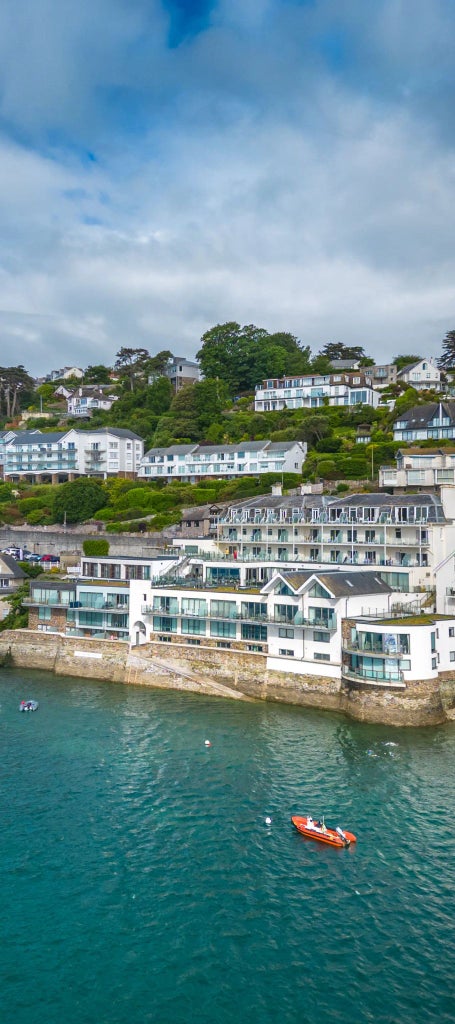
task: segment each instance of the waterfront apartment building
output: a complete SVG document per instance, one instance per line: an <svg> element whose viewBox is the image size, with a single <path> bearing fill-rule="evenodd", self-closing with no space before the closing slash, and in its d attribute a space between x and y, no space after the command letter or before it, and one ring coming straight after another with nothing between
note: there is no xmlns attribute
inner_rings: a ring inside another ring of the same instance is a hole
<svg viewBox="0 0 455 1024"><path fill-rule="evenodd" d="M353 373L344 373L321 375L311 375L265 380L255 388L255 411L264 412L286 409L317 408L326 404L348 406L362 404L377 407L380 397L373 387L371 377L360 370Z"/></svg>
<svg viewBox="0 0 455 1024"><path fill-rule="evenodd" d="M177 479L187 482L194 482L207 477L230 478L267 473L300 473L306 456L307 446L305 442L275 442L265 441L246 441L236 445L232 444L204 445L190 444L151 449L144 456L137 476L146 479Z"/></svg>
<svg viewBox="0 0 455 1024"><path fill-rule="evenodd" d="M30 597L24 599L24 606L29 609L29 629L72 636L90 637L96 639L112 639L128 641L129 633L129 583L124 581L94 580L77 581L68 579L44 580L38 578L30 583Z"/></svg>
<svg viewBox="0 0 455 1024"><path fill-rule="evenodd" d="M300 572L274 571L264 586L237 588L214 583L191 587L191 580L186 577L171 583L161 580L150 584L130 583L131 644L135 645L155 641L164 644L178 644L267 655L267 668L311 674L339 677L341 673L342 618L348 615L389 613L392 606L391 588L373 573L336 571L319 573L311 570Z"/></svg>
<svg viewBox="0 0 455 1024"><path fill-rule="evenodd" d="M396 466L382 466L379 471L379 486L397 491L409 488L420 489L439 488L443 485L455 485L455 447L431 448L410 447L399 450L396 454Z"/></svg>
<svg viewBox="0 0 455 1024"><path fill-rule="evenodd" d="M130 641L133 646L150 643L168 647L170 657L183 649L216 650L265 658L265 670L341 681L348 687L376 687L403 690L417 680L437 680L439 674L455 671L455 615L410 615L412 604L402 613L390 588L375 572L335 569L311 571L277 570L263 586L241 587L204 583L196 587L187 579L178 579L171 585L163 579L146 586L137 582L130 585Z"/></svg>
<svg viewBox="0 0 455 1024"><path fill-rule="evenodd" d="M3 475L6 480L17 481L24 479L30 482L61 482L74 479L81 475L105 478L116 475L135 478L143 456L143 439L128 429L102 427L88 431L82 431L72 428L66 431L44 433L38 430L28 431L11 431L0 441L1 457L3 461Z"/></svg>
<svg viewBox="0 0 455 1024"><path fill-rule="evenodd" d="M381 493L371 494L356 494L341 498L328 498L322 495L262 496L233 504L218 518L216 543L220 555L230 560L293 562L318 565L369 566L379 567L381 576L395 589L408 591L418 587L429 588L434 586L434 568L455 546L455 529L452 490L448 488L443 494L426 493L395 495Z"/></svg>

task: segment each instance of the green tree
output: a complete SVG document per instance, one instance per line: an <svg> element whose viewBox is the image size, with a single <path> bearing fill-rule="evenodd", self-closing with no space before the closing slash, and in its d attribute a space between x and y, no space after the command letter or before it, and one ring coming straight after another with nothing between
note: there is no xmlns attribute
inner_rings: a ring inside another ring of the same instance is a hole
<svg viewBox="0 0 455 1024"><path fill-rule="evenodd" d="M25 408L33 401L34 395L34 384L32 379L22 365L8 367L0 367L0 415L6 416L7 420L13 419L20 409Z"/></svg>
<svg viewBox="0 0 455 1024"><path fill-rule="evenodd" d="M30 595L30 584L28 578L7 598L1 599L10 605L9 611L5 617L0 622L0 632L5 630L27 628L28 624L28 610L23 604L23 600Z"/></svg>
<svg viewBox="0 0 455 1024"><path fill-rule="evenodd" d="M455 368L455 329L447 332L442 343L442 353L438 361L438 368L445 370L450 370Z"/></svg>
<svg viewBox="0 0 455 1024"><path fill-rule="evenodd" d="M151 377L156 376L163 376L169 364L173 357L173 354L168 350L163 350L148 359L148 372Z"/></svg>
<svg viewBox="0 0 455 1024"><path fill-rule="evenodd" d="M405 366L418 362L422 357L418 355L405 354L396 356L393 360L393 364L395 364L399 373Z"/></svg>
<svg viewBox="0 0 455 1024"><path fill-rule="evenodd" d="M101 482L87 478L80 479L60 485L56 490L53 505L54 522L78 523L89 519L96 511L108 504L108 495Z"/></svg>
<svg viewBox="0 0 455 1024"><path fill-rule="evenodd" d="M319 354L330 361L343 359L350 360L360 360L365 358L366 354L362 346L348 346L341 343L327 343L322 349Z"/></svg>
<svg viewBox="0 0 455 1024"><path fill-rule="evenodd" d="M85 385L96 384L111 384L110 372L110 368L102 364L93 364L95 365L90 365L85 369L83 381Z"/></svg>
<svg viewBox="0 0 455 1024"><path fill-rule="evenodd" d="M225 382L232 398L245 391L253 391L256 385L266 378L306 372L310 364L310 351L308 347L303 348L293 335L285 332L278 332L271 335L264 329L253 325L241 326L234 321L223 324L219 324L204 334L201 340L202 344L197 356L203 373L206 378L219 379Z"/></svg>
<svg viewBox="0 0 455 1024"><path fill-rule="evenodd" d="M139 382L145 384L147 369L150 357L148 351L143 348L135 348L121 347L116 354L116 361L114 366L122 381L133 391Z"/></svg>

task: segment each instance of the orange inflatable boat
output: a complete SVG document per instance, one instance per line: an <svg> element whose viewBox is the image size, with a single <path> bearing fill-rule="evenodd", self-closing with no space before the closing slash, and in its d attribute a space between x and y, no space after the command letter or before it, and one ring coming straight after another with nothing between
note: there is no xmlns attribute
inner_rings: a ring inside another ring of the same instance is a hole
<svg viewBox="0 0 455 1024"><path fill-rule="evenodd" d="M341 829L338 825L335 829L327 827L323 821L315 821L309 816L293 816L291 819L293 824L300 833L309 838L338 847L348 847L352 842L356 842L356 836L349 832Z"/></svg>

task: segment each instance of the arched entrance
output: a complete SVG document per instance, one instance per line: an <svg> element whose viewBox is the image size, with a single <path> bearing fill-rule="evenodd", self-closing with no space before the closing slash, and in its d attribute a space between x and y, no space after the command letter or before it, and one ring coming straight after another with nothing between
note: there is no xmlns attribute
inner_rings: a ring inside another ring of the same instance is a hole
<svg viewBox="0 0 455 1024"><path fill-rule="evenodd" d="M134 624L131 631L132 641L132 646L138 646L142 644L146 643L146 629L145 625L142 621L138 620Z"/></svg>

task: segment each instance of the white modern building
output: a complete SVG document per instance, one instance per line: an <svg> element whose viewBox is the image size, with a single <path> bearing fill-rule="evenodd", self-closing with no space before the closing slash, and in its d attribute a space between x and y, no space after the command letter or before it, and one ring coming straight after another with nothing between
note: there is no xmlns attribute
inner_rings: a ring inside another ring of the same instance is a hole
<svg viewBox="0 0 455 1024"><path fill-rule="evenodd" d="M327 498L323 495L262 496L232 504L218 518L216 540L220 556L227 559L260 563L273 561L312 564L319 566L336 565L374 566L394 590L408 591L434 588L434 568L455 546L455 488L448 487L440 493L396 494L356 494L341 498Z"/></svg>
<svg viewBox="0 0 455 1024"><path fill-rule="evenodd" d="M374 574L337 571L321 573L309 571L304 572L276 572L263 587L249 587L245 591L214 584L191 589L190 581L177 581L171 586L163 580L150 584L130 583L130 638L132 645L155 641L165 644L173 643L228 650L267 654L267 668L316 675L341 676L342 619L352 615L389 613L392 606L392 594L389 586Z"/></svg>
<svg viewBox="0 0 455 1024"><path fill-rule="evenodd" d="M455 671L455 608L451 616L425 615L419 617L385 618L374 620L361 617L345 623L342 645L342 677L348 681L406 689L407 684L413 681L437 679L440 673Z"/></svg>
<svg viewBox="0 0 455 1024"><path fill-rule="evenodd" d="M198 363L179 356L173 356L168 365L165 371L166 376L170 379L172 385L175 392L178 392L185 384L198 382L201 378L200 368Z"/></svg>
<svg viewBox="0 0 455 1024"><path fill-rule="evenodd" d="M255 393L255 411L264 412L286 409L317 408L325 404L347 406L363 404L375 407L379 404L380 397L373 387L371 377L362 371L351 373L344 373L324 375L311 375L278 379L268 379L257 385Z"/></svg>
<svg viewBox="0 0 455 1024"><path fill-rule="evenodd" d="M202 445L190 444L151 449L143 457L138 476L145 479L178 479L188 482L195 482L206 477L229 478L268 473L300 473L306 456L307 447L305 442L274 442L266 441L245 441L238 445Z"/></svg>
<svg viewBox="0 0 455 1024"><path fill-rule="evenodd" d="M66 431L43 433L38 430L11 432L3 441L3 473L6 480L15 481L25 478L31 482L59 482L83 475L106 478L113 475L120 475L135 478L143 456L143 440L127 429L102 427L91 431L83 431L73 428Z"/></svg>

